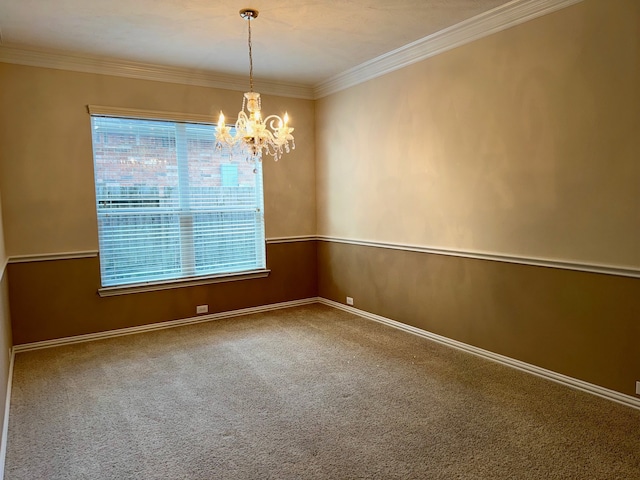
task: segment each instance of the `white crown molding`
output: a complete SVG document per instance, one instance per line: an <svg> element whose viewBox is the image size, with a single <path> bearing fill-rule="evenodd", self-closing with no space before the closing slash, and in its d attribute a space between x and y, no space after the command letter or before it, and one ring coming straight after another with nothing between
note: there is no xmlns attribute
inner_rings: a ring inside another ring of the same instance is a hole
<svg viewBox="0 0 640 480"><path fill-rule="evenodd" d="M247 87L247 78L238 76L218 74L202 70L193 70L181 68L129 61L97 56L83 55L51 50L25 48L14 46L0 46L0 62L88 73L125 77L139 79L240 91L245 91ZM309 99L314 99L313 87L299 84L275 82L264 80L257 80L260 92L265 94L296 98Z"/></svg>
<svg viewBox="0 0 640 480"><path fill-rule="evenodd" d="M640 400L634 397L549 370L509 357L486 350L406 324L330 300L320 297L318 301L322 304L348 312L369 320L375 321L438 343L453 348L487 359L560 384L578 390L640 410Z"/></svg>
<svg viewBox="0 0 640 480"><path fill-rule="evenodd" d="M515 0L498 7L375 58L350 69L316 85L314 90L316 99L318 99L410 65L465 44L528 21L578 3L584 0Z"/></svg>
<svg viewBox="0 0 640 480"><path fill-rule="evenodd" d="M308 85L259 80L261 93L286 97L306 99L318 99L417 62L467 43L580 2L584 0L515 0L508 3L354 67L312 87ZM0 62L89 73L224 89L236 91L246 91L246 77L213 73L209 71L180 68L51 50L27 48L16 46L0 45Z"/></svg>

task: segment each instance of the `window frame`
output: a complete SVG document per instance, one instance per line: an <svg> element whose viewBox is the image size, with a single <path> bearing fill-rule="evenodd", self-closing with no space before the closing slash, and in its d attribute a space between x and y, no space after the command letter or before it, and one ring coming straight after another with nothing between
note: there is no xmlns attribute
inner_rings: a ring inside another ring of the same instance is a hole
<svg viewBox="0 0 640 480"><path fill-rule="evenodd" d="M100 276L100 286L97 293L102 297L132 293L137 293L217 283L267 277L271 272L266 266L266 232L264 224L264 207L262 213L262 240L264 244L264 268L232 272L212 273L158 280L103 286L102 269ZM204 124L215 126L215 122L210 116L197 114L189 114L173 112L155 111L93 105L88 105L87 110L91 119L95 117L112 117L139 120L156 120L174 122ZM95 154L93 150L93 128L91 132L92 146L92 160L95 168ZM264 205L264 176L261 187L262 205ZM96 205L96 218L98 218L97 190L94 190ZM97 185L94 172L94 189ZM99 246L99 257L101 255Z"/></svg>

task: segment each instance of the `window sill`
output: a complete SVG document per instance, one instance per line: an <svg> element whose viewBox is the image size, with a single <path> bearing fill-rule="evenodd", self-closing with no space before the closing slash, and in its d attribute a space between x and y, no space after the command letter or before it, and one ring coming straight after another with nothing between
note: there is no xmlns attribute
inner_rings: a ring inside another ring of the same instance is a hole
<svg viewBox="0 0 640 480"><path fill-rule="evenodd" d="M270 273L269 269L233 273L182 279L135 284L98 288L98 295L101 297L107 297L121 295L179 288L243 280L262 278L267 277Z"/></svg>

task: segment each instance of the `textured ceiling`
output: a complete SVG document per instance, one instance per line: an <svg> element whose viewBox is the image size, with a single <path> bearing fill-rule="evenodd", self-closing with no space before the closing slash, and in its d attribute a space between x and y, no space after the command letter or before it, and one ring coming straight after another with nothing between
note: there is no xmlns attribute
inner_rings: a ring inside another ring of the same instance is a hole
<svg viewBox="0 0 640 480"><path fill-rule="evenodd" d="M190 68L225 74L244 75L248 74L247 25L238 13L241 8L250 7L260 10L259 17L252 22L254 73L257 78L309 85L315 85L364 62L508 2L504 0L278 0L74 0L0 0L0 31L2 44L7 46L48 49L170 66Z"/></svg>

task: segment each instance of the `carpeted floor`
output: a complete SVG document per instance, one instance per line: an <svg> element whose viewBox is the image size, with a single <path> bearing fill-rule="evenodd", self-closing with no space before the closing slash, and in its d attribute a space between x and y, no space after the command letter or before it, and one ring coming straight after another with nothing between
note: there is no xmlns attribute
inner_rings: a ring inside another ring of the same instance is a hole
<svg viewBox="0 0 640 480"><path fill-rule="evenodd" d="M5 480L64 479L359 479L640 479L640 411L589 395L323 305L312 305L154 332L17 354L15 362Z"/></svg>

